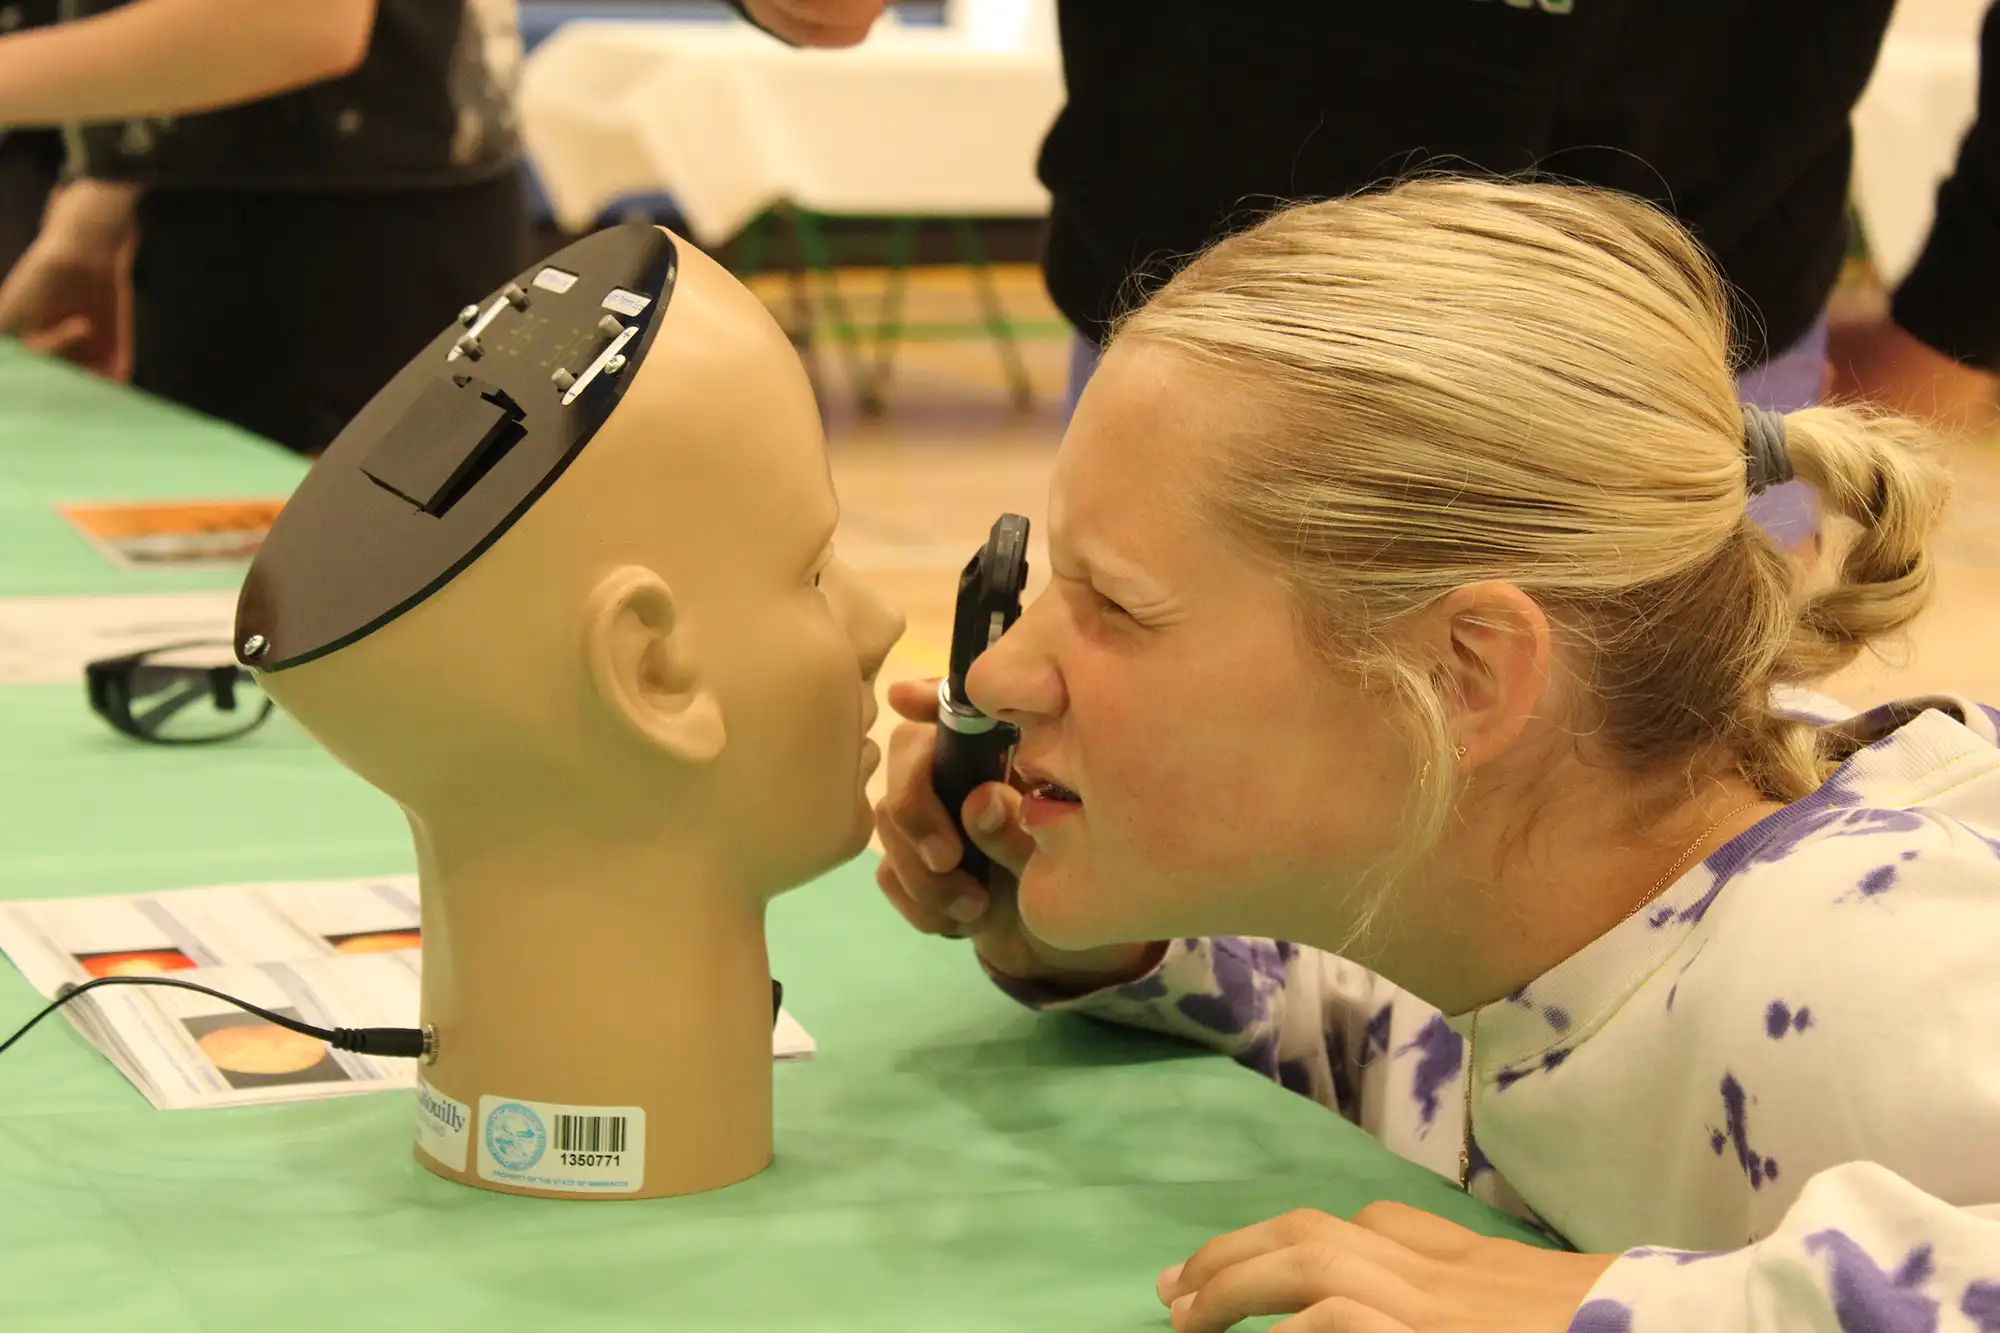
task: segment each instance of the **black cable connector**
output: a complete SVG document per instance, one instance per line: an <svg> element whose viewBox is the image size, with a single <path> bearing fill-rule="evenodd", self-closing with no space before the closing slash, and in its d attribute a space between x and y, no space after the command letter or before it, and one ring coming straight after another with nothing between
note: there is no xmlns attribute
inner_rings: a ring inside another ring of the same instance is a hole
<svg viewBox="0 0 2000 1333"><path fill-rule="evenodd" d="M427 1054L425 1030L414 1028L338 1028L330 1030L303 1023L192 982L161 976L102 977L82 984L66 983L58 989L55 999L0 1045L2 1055L40 1022L66 1004L93 989L114 985L156 985L188 990L228 1003L282 1028L327 1042L337 1050L389 1058L421 1058Z"/></svg>

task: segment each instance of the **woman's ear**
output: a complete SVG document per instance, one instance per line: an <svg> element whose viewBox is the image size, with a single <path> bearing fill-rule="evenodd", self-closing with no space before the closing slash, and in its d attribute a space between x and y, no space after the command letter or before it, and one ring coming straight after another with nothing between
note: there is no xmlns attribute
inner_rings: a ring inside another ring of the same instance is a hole
<svg viewBox="0 0 2000 1333"><path fill-rule="evenodd" d="M1467 766L1475 766L1506 751L1518 739L1541 704L1548 685L1553 653L1553 634L1546 614L1534 599L1510 583L1492 582L1464 586L1447 595L1432 610L1432 626L1446 683L1455 743L1465 748Z"/></svg>
<svg viewBox="0 0 2000 1333"><path fill-rule="evenodd" d="M727 743L720 702L705 684L670 588L656 572L639 566L623 566L606 575L592 591L586 605L585 646L591 679L604 706L647 741L687 763L705 763L716 758Z"/></svg>

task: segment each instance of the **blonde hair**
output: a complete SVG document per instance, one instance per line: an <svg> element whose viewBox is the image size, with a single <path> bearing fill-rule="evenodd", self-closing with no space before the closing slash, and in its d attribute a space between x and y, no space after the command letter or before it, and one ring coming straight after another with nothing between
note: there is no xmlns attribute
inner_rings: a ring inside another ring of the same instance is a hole
<svg viewBox="0 0 2000 1333"><path fill-rule="evenodd" d="M1121 322L1115 337L1165 346L1242 377L1258 427L1230 450L1220 484L1202 498L1223 530L1274 564L1294 590L1316 647L1391 689L1427 780L1419 781L1403 842L1412 859L1442 836L1459 793L1448 703L1434 668L1398 642L1397 629L1456 587L1501 580L1533 596L1569 647L1598 715L1584 723L1602 754L1635 777L1698 779L1735 769L1772 799L1795 800L1824 782L1829 766L1810 727L1774 712L1772 687L1822 678L1918 615L1933 586L1930 540L1948 489L1925 430L1913 422L1845 407L1812 408L1784 417L1792 465L1831 511L1861 525L1830 587L1806 591L1795 564L1748 516L1744 424L1731 369L1728 289L1698 244L1669 216L1633 197L1572 186L1427 179L1364 195L1291 208L1213 246Z"/></svg>

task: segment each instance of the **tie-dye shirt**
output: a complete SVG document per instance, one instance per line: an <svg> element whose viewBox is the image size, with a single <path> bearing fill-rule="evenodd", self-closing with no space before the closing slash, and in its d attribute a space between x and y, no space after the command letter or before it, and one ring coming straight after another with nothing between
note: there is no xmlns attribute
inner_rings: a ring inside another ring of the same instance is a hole
<svg viewBox="0 0 2000 1333"><path fill-rule="evenodd" d="M1850 716L1833 701L1793 695L1786 705L1831 729L1851 754L1824 786L1724 845L1643 910L1516 993L1479 1011L1473 1112L1473 1193L1549 1228L1582 1251L1621 1254L1576 1314L1571 1333L1839 1329L1849 1333L2000 1332L2000 714L1957 696L1930 696ZM1397 1153L1456 1179L1464 1130L1462 1069L1471 1014L1449 1018L1363 969L1320 951L1261 938L1174 941L1155 971L1129 984L1071 1000L996 978L1022 1002L1176 1034L1218 1049L1358 1123Z"/></svg>

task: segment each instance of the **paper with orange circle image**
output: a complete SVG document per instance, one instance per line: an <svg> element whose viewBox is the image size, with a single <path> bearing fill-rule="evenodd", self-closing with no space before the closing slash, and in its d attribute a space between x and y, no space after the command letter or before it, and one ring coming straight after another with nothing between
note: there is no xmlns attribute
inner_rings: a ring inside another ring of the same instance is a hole
<svg viewBox="0 0 2000 1333"><path fill-rule="evenodd" d="M255 557L285 501L278 499L159 502L67 503L56 506L58 514L112 562L130 567L246 564Z"/></svg>
<svg viewBox="0 0 2000 1333"><path fill-rule="evenodd" d="M289 1085L343 1083L352 1079L323 1041L279 1026L250 1014L210 1014L179 1019L202 1054L233 1089L244 1090ZM294 1021L301 1018L296 1010L285 1008L271 1011Z"/></svg>

